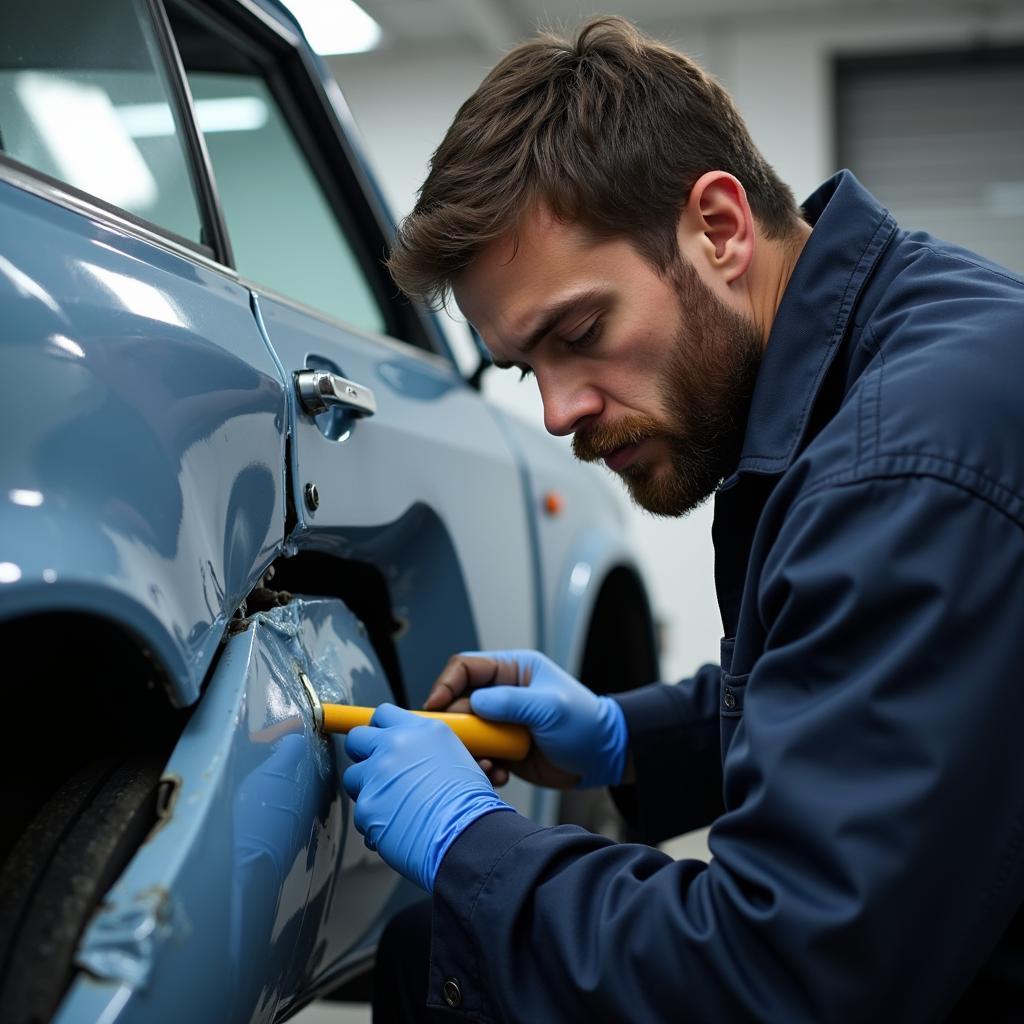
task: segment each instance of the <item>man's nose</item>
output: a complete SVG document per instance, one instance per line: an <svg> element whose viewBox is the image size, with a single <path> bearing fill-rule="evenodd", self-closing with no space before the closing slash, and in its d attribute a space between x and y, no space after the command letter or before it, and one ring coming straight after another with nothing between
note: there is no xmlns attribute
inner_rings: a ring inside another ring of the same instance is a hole
<svg viewBox="0 0 1024 1024"><path fill-rule="evenodd" d="M545 380L538 374L538 382L543 403L545 429L554 436L563 436L573 433L584 420L599 415L602 409L602 400L598 391L592 386L568 380Z"/></svg>

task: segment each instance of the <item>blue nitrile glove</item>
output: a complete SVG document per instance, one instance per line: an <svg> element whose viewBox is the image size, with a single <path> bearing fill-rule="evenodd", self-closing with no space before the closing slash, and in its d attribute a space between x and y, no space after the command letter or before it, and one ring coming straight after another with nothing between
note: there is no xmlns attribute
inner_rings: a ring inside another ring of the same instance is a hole
<svg viewBox="0 0 1024 1024"><path fill-rule="evenodd" d="M545 656L532 650L463 653L518 665L519 686L495 685L474 690L470 698L473 711L482 717L494 720L521 723L528 727L538 748L554 765L581 778L577 788L615 785L621 782L625 770L628 747L628 732L622 708L611 698L596 695Z"/></svg>
<svg viewBox="0 0 1024 1024"><path fill-rule="evenodd" d="M464 745L444 722L422 718L390 704L379 705L369 725L352 728L345 741L345 751L354 762L343 774L344 789L356 803L354 821L368 848L377 851L391 867L430 893L447 848L476 819L493 811L513 810L497 794Z"/></svg>

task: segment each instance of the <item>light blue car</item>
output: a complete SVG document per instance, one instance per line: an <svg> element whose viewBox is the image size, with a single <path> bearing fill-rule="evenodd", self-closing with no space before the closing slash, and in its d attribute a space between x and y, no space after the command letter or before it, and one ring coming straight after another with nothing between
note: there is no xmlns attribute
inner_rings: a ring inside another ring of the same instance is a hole
<svg viewBox="0 0 1024 1024"><path fill-rule="evenodd" d="M0 5L0 635L5 662L0 901L0 1020L161 1024L280 1020L368 967L383 923L417 892L363 847L341 786L343 740L316 733L306 685L323 701L419 706L450 653L473 648L538 647L600 691L633 687L657 676L649 602L605 483L538 432L492 408L458 371L435 319L400 299L381 262L392 226L356 148L343 99L287 13L272 0L38 0ZM511 783L509 799L542 822L570 817L598 824L602 810Z"/></svg>

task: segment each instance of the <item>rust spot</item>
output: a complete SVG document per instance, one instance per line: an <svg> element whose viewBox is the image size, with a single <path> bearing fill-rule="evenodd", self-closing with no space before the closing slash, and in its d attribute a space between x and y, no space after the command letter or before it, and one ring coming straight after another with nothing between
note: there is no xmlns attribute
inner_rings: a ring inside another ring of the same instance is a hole
<svg viewBox="0 0 1024 1024"><path fill-rule="evenodd" d="M251 623L252 619L241 617L235 617L228 621L225 633L226 638L232 637L246 631Z"/></svg>

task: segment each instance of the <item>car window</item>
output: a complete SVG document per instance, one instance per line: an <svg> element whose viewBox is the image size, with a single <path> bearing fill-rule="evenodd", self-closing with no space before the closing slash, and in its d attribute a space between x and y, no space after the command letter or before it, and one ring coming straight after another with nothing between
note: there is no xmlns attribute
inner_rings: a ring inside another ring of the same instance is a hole
<svg viewBox="0 0 1024 1024"><path fill-rule="evenodd" d="M355 250L355 233L346 231L324 191L279 99L283 86L271 87L274 70L259 60L259 53L246 54L244 41L231 39L187 10L174 5L167 9L195 104L197 120L204 135L232 247L236 269L245 277L357 327L377 333L386 333L386 317Z"/></svg>
<svg viewBox="0 0 1024 1024"><path fill-rule="evenodd" d="M29 3L0 3L0 150L21 163L191 241L202 242L200 209L193 187L184 142L177 127L153 29L142 0L35 0Z"/></svg>

